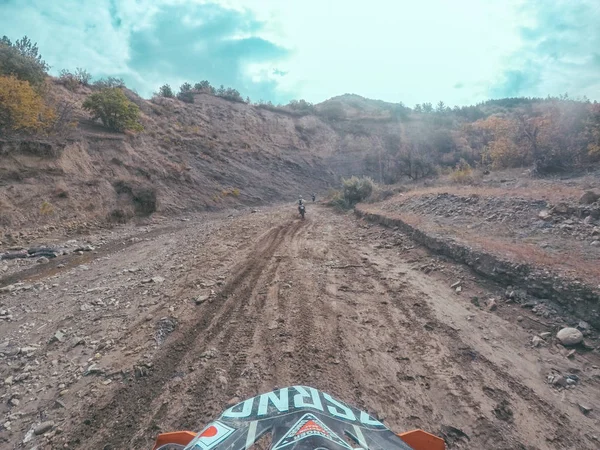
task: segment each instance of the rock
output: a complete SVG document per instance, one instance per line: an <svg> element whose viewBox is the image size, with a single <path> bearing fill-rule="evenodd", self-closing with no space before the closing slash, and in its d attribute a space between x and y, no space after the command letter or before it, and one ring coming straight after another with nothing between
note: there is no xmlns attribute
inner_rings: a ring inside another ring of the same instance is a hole
<svg viewBox="0 0 600 450"><path fill-rule="evenodd" d="M600 245L600 241L594 240L596 241L592 241L590 244L590 246L598 246Z"/></svg>
<svg viewBox="0 0 600 450"><path fill-rule="evenodd" d="M590 327L590 325L586 322L582 320L578 323L577 328L579 328L581 330L588 330Z"/></svg>
<svg viewBox="0 0 600 450"><path fill-rule="evenodd" d="M551 336L552 333L550 332L541 332L543 333L539 333L539 336L544 339L545 339Z"/></svg>
<svg viewBox="0 0 600 450"><path fill-rule="evenodd" d="M7 377L4 381L4 384L7 385L11 385L13 384L13 380L14 380L13 376L11 376Z"/></svg>
<svg viewBox="0 0 600 450"><path fill-rule="evenodd" d="M10 399L9 404L14 407L19 406L20 402L19 399L13 397L13 398Z"/></svg>
<svg viewBox="0 0 600 450"><path fill-rule="evenodd" d="M516 319L519 323L520 322L524 320L524 317L519 315L519 317L518 315Z"/></svg>
<svg viewBox="0 0 600 450"><path fill-rule="evenodd" d="M151 280L153 283L160 284L164 282L166 280L162 277L160 276L156 276L151 279Z"/></svg>
<svg viewBox="0 0 600 450"><path fill-rule="evenodd" d="M218 355L218 350L214 348L210 347L212 348L209 348L200 355L200 358L213 359L217 357Z"/></svg>
<svg viewBox="0 0 600 450"><path fill-rule="evenodd" d="M85 341L84 338L77 336L76 336L71 339L71 347L73 348L79 345L85 345Z"/></svg>
<svg viewBox="0 0 600 450"><path fill-rule="evenodd" d="M571 328L567 327L562 329L558 332L556 336L559 341L564 345L575 345L580 343L583 339L583 334L579 330L575 328Z"/></svg>
<svg viewBox="0 0 600 450"><path fill-rule="evenodd" d="M195 302L196 305L200 305L207 301L210 297L210 295L198 295L200 296L196 297Z"/></svg>
<svg viewBox="0 0 600 450"><path fill-rule="evenodd" d="M59 330L57 330L55 334L50 338L49 343L58 342L64 342L65 338L65 337L64 333Z"/></svg>
<svg viewBox="0 0 600 450"><path fill-rule="evenodd" d="M586 225L590 225L592 223L593 219L594 218L590 215L589 215L584 218L583 223Z"/></svg>
<svg viewBox="0 0 600 450"><path fill-rule="evenodd" d="M454 283L450 286L453 290L454 289L460 286L462 282L460 281L458 281Z"/></svg>
<svg viewBox="0 0 600 450"><path fill-rule="evenodd" d="M551 218L551 213L549 210L545 209L541 211L540 211L538 215L539 218L543 220L550 220Z"/></svg>
<svg viewBox="0 0 600 450"><path fill-rule="evenodd" d="M457 286L455 290L457 294L458 293L461 293L462 291L462 286L458 285L460 286Z"/></svg>
<svg viewBox="0 0 600 450"><path fill-rule="evenodd" d="M564 376L560 375L553 377L552 382L553 385L556 386L563 387L567 386L567 380Z"/></svg>
<svg viewBox="0 0 600 450"><path fill-rule="evenodd" d="M227 378L223 375L222 374L217 377L217 380L222 387L224 388L227 386L228 382Z"/></svg>
<svg viewBox="0 0 600 450"><path fill-rule="evenodd" d="M584 415L588 415L593 409L592 407L579 403L578 406L580 410Z"/></svg>
<svg viewBox="0 0 600 450"><path fill-rule="evenodd" d="M53 428L54 428L54 422L52 421L46 421L34 428L34 434L37 435L41 435L49 431Z"/></svg>
<svg viewBox="0 0 600 450"><path fill-rule="evenodd" d="M551 209L551 213L564 214L569 214L572 210L565 202L561 202L554 205Z"/></svg>
<svg viewBox="0 0 600 450"><path fill-rule="evenodd" d="M103 371L99 366L95 364L91 364L84 373L84 376L94 375L98 375L103 373Z"/></svg>
<svg viewBox="0 0 600 450"><path fill-rule="evenodd" d="M497 304L495 300L495 299L491 298L493 299L489 299L487 305L489 311L495 311L497 308Z"/></svg>
<svg viewBox="0 0 600 450"><path fill-rule="evenodd" d="M534 336L532 339L532 345L535 347L539 347L544 341L543 339L538 336Z"/></svg>
<svg viewBox="0 0 600 450"><path fill-rule="evenodd" d="M49 262L49 259L47 257L43 256L37 259L37 263L44 264Z"/></svg>
<svg viewBox="0 0 600 450"><path fill-rule="evenodd" d="M32 440L34 436L34 430L33 428L29 430L24 437L22 443L26 444Z"/></svg>
<svg viewBox="0 0 600 450"><path fill-rule="evenodd" d="M596 201L600 199L600 194L597 193L593 191L587 191L579 198L579 203L582 204L588 205L596 202Z"/></svg>
<svg viewBox="0 0 600 450"><path fill-rule="evenodd" d="M569 351L566 356L568 357L566 358L574 358L575 354L576 354L576 350L574 349L573 349Z"/></svg>
<svg viewBox="0 0 600 450"><path fill-rule="evenodd" d="M600 228L596 227L594 227L594 230L593 228L591 235L592 233L592 236L600 235Z"/></svg>

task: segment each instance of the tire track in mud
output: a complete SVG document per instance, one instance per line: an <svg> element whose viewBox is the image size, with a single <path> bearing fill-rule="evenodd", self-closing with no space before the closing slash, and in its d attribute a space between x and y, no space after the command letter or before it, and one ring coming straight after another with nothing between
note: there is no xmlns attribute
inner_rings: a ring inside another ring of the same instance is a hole
<svg viewBox="0 0 600 450"><path fill-rule="evenodd" d="M218 331L211 333L211 339L203 342L199 352L211 347L216 349L219 356L204 363L190 378L194 378L184 397L178 400L184 407L183 411L180 407L170 411L170 420L174 422L174 426L192 429L199 429L221 412L228 400L235 396L245 396L257 393L255 388L251 393L243 384L249 381L246 373L248 353L254 336L262 326L261 319L264 300L260 293L265 283L272 278L279 264L274 255L281 245L295 235L302 224L296 221L271 232L264 245L259 244L240 270L241 274L233 276L233 280L225 286L220 296L234 303L235 307L222 317Z"/></svg>
<svg viewBox="0 0 600 450"><path fill-rule="evenodd" d="M207 308L197 310L200 317L185 329L172 334L171 340L153 361L153 369L148 377L141 378L117 390L113 396L106 404L98 406L86 414L85 426L76 427L70 438L70 443L76 447L85 442L86 446L104 440L109 441L113 448L125 448L133 445L134 448L143 448L149 445L156 433L151 431L152 436L148 436L141 422L148 421L148 411L158 411L151 416L161 417L166 414L162 405L152 405L162 396L169 381L177 376L185 364L186 356L191 361L195 361L202 351L208 349L215 336L221 336L220 348L231 348L230 343L236 334L250 335L253 328L252 321L245 321L240 329L232 331L227 325L234 318L244 319L243 310L250 300L253 289L265 268L287 234L299 228L302 223L294 222L274 227L262 236L247 260L238 265L231 280L224 286L219 296L220 301L209 304ZM205 414L218 412L223 407L212 395L216 380L213 364L208 364L206 368L195 374L196 386L192 390L196 405L209 405L218 404L215 410L203 408ZM196 415L187 414L189 426L198 427L197 420L203 420ZM198 412L192 403L190 413ZM243 340L238 338L233 344L239 345ZM109 428L112 432L110 438L105 433ZM206 397L211 399L209 404L203 401Z"/></svg>

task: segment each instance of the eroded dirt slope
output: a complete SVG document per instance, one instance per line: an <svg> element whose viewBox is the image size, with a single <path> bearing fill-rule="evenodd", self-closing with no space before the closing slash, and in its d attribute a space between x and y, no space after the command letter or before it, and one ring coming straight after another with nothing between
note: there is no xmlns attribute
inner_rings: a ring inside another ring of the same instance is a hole
<svg viewBox="0 0 600 450"><path fill-rule="evenodd" d="M532 335L555 331L519 305L499 303L494 311L472 305L471 298L497 298L504 288L479 279L463 267L431 255L401 234L310 204L305 222L297 219L292 205L249 214L192 217L191 221L152 226L135 235L113 236L114 243L100 248L97 254L68 256L63 267L40 270L21 281L31 288L0 294L1 306L13 316L0 330L3 380L13 377L0 390L3 399L1 440L6 448L76 448L99 449L150 448L157 432L178 429L198 430L236 400L287 385L309 384L374 413L395 431L420 427L445 437L450 449L594 449L599 445L600 359L597 352L578 349L572 360L550 335L538 348L531 345ZM575 376L568 388L547 383L548 375ZM459 277L464 288L459 296L450 285ZM31 432L48 420L50 428L38 436ZM582 407L593 408L584 415Z"/></svg>

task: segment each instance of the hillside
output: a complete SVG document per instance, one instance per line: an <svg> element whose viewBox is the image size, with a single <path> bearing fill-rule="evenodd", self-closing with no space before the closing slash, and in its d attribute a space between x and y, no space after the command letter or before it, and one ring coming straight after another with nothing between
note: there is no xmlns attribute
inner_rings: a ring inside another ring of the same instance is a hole
<svg viewBox="0 0 600 450"><path fill-rule="evenodd" d="M4 232L60 223L102 221L107 218L121 221L153 212L155 195L157 212L164 215L183 211L212 210L245 205L261 205L276 201L293 201L300 195L309 196L312 191L323 192L337 180L321 158L335 145L336 134L325 124L314 117L292 117L206 94L197 94L195 103L190 104L162 97L149 102L127 90L128 97L140 107L145 130L139 134L111 132L90 120L80 105L91 90L82 86L74 93L55 82L51 86L51 95L57 103L74 105L75 130L68 137L45 139L24 138L0 139L0 227Z"/></svg>

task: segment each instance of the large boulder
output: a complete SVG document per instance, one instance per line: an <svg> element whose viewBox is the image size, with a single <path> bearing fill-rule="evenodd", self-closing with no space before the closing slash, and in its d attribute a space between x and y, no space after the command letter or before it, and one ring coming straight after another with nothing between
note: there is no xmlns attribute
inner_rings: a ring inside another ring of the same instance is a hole
<svg viewBox="0 0 600 450"><path fill-rule="evenodd" d="M575 345L581 343L583 339L583 335L582 332L575 328L566 327L560 330L557 334L557 339L564 345Z"/></svg>
<svg viewBox="0 0 600 450"><path fill-rule="evenodd" d="M587 191L580 197L579 202L581 204L589 205L594 203L600 199L600 193L597 193L593 191Z"/></svg>

